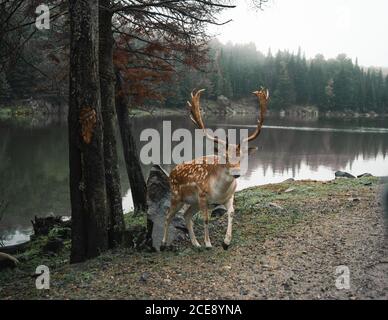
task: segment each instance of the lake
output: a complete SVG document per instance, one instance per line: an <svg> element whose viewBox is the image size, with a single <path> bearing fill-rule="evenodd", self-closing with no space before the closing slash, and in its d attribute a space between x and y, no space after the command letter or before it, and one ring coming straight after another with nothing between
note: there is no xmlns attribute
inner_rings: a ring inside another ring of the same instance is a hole
<svg viewBox="0 0 388 320"><path fill-rule="evenodd" d="M300 179L327 180L333 179L335 171L340 170L357 175L367 172L377 176L388 176L388 119L309 119L268 117L261 135L252 145L258 147L258 151L249 158L249 168L247 174L238 180L238 190L253 186L280 182L289 178ZM5 246L28 240L32 230L30 221L35 215L44 216L49 214L62 215L70 215L70 205L68 183L68 153L66 124L62 121L51 119L47 121L30 121L0 120L0 200L8 201L9 205L0 222L0 236ZM162 131L162 120L171 120L172 130L182 128L195 129L187 116L175 116L159 117L133 118L134 133L141 149L139 138L141 131L146 128L155 128ZM225 117L221 116L206 117L206 123L211 128L246 128L254 131L255 115ZM121 149L120 147L120 173L122 184L124 210L131 211L132 201ZM143 166L144 173L147 178L150 166ZM174 166L164 166L169 173Z"/></svg>

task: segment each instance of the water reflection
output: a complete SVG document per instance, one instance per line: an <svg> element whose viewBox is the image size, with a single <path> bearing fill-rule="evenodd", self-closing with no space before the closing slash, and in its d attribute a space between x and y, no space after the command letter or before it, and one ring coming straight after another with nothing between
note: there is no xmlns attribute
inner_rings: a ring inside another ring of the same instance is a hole
<svg viewBox="0 0 388 320"><path fill-rule="evenodd" d="M388 123L381 119L331 120L320 119L314 120L268 118L261 137L252 144L260 149L249 160L249 169L246 176L239 178L238 189L256 185L279 182L289 178L325 180L332 179L336 170L344 170L356 174L368 172L378 176L388 176L387 156L388 150ZM48 122L43 125L0 120L0 198L9 202L9 206L0 224L0 233L6 245L25 240L30 229L30 220L36 215L45 215L51 213L62 215L68 215L70 211L68 184L68 158L66 126L61 121ZM214 117L207 119L209 126L214 129L221 123L224 128L241 128L252 127L256 119L252 116L236 116L221 119ZM139 149L144 144L139 141L140 132L145 128L155 128L162 132L162 117L133 119ZM123 202L126 212L132 208L132 202L122 155L120 150L120 172L123 188ZM194 129L187 117L175 116L163 119L172 121L172 130L180 128ZM144 173L147 177L151 166L143 166ZM174 165L168 165L163 167L169 172Z"/></svg>

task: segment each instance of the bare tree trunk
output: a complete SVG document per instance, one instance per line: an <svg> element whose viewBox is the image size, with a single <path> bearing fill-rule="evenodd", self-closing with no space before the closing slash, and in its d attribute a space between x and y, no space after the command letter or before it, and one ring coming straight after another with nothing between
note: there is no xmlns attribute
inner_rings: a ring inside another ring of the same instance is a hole
<svg viewBox="0 0 388 320"><path fill-rule="evenodd" d="M120 178L118 168L118 164L117 147L115 133L115 77L113 63L113 48L114 42L112 30L112 13L109 11L111 0L100 0L99 21L99 66L100 76L101 98L102 115L104 126L104 148L105 170L106 185L109 215L109 246L113 247L122 242L123 233L125 228L124 223L121 193Z"/></svg>
<svg viewBox="0 0 388 320"><path fill-rule="evenodd" d="M135 141L132 134L131 125L129 118L128 104L128 100L124 94L122 94L122 79L118 70L116 72L116 108L122 143L127 172L130 184L135 213L146 212L147 210L147 205L146 194L147 190L145 181L140 164L140 161Z"/></svg>
<svg viewBox="0 0 388 320"><path fill-rule="evenodd" d="M108 221L106 213L107 203L106 196L102 120L101 109L98 58L98 1L92 0L69 0L70 26L71 30L70 47L70 81L68 127L69 131L70 194L71 198L72 224L72 236L71 263L79 262L97 255L108 248Z"/></svg>

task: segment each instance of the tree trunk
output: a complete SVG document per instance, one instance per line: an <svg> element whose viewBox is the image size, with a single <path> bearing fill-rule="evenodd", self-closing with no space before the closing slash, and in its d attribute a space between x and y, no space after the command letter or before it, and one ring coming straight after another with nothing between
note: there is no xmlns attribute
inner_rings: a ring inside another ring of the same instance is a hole
<svg viewBox="0 0 388 320"><path fill-rule="evenodd" d="M90 0L69 0L70 26L71 30L70 45L70 80L68 125L69 137L70 192L72 217L72 236L71 263L79 262L97 255L108 248L108 221L106 213L107 203L106 197L103 138L98 60L98 1Z"/></svg>
<svg viewBox="0 0 388 320"><path fill-rule="evenodd" d="M132 134L131 125L129 118L128 104L128 100L123 92L123 81L118 70L116 72L116 108L122 143L127 172L133 200L135 213L146 212L147 210L147 205L146 194L147 190L145 181L140 164L140 161L135 141Z"/></svg>
<svg viewBox="0 0 388 320"><path fill-rule="evenodd" d="M110 8L110 4L111 0L100 0L99 21L99 66L100 78L102 115L104 127L104 142L105 176L109 215L109 245L111 248L122 242L123 233L125 228L124 225L120 180L118 168L118 161L116 140L115 133L115 79L113 63L113 48L114 42L112 30L112 13L106 8Z"/></svg>

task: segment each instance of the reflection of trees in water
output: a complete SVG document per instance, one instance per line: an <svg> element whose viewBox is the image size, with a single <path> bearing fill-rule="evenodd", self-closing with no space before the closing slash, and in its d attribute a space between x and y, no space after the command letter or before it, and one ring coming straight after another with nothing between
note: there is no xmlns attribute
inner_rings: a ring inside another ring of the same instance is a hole
<svg viewBox="0 0 388 320"><path fill-rule="evenodd" d="M53 124L33 128L2 122L0 126L0 198L9 202L7 213L1 223L1 229L14 230L16 226L27 227L31 226L29 220L35 215L43 215L53 212L57 214L69 214L68 162L67 131L65 125ZM345 167L348 163L353 163L358 156L375 158L380 153L386 155L388 151L388 135L379 133L362 133L298 131L275 129L264 129L262 135L255 143L259 150L249 161L250 171L261 167L265 173L270 175L274 172L281 173L291 170L295 175L304 163L314 170L323 165L333 168ZM139 141L140 132L146 128L154 128L162 132L162 119L158 117L152 118L134 119L135 138ZM256 117L251 115L247 117L236 117L225 119L212 119L209 123L211 128L215 129L214 123L219 122L232 124L255 124ZM171 117L172 123L172 131L179 128L186 128L193 131L193 126L187 117ZM129 186L121 150L119 150L120 162L120 172L123 194L127 193ZM313 126L311 122L291 122L286 120L268 119L267 125ZM360 123L358 120L347 124L351 127L359 125L366 126L376 126L375 122ZM331 122L322 123L315 121L314 126L325 127L329 126ZM143 166L144 173L147 178L151 166ZM165 169L170 172L175 165L164 165ZM344 126L344 122L334 123L331 127Z"/></svg>
<svg viewBox="0 0 388 320"><path fill-rule="evenodd" d="M254 143L259 149L249 160L250 170L262 167L265 174L271 174L273 170L281 174L290 169L295 175L301 169L302 164L306 164L313 170L317 170L319 166L323 165L334 169L344 167L348 164L352 164L359 157L375 159L379 154L388 155L388 133L370 133L317 131L306 131L275 129L266 128ZM269 118L266 124L280 126L311 127L353 128L360 127L381 127L384 123L377 120L359 119L345 120L339 119L329 120L309 121L305 119L283 119ZM148 118L146 119L136 119L136 137L140 136L141 128L152 127L162 133L162 118ZM235 124L237 129L239 124L253 124L256 120L254 115L222 119L218 122ZM172 117L172 131L184 127L193 131L193 125L186 119ZM215 129L216 118L212 117L208 122L210 128ZM172 169L173 166L164 166L168 172ZM150 166L144 168L146 177Z"/></svg>
<svg viewBox="0 0 388 320"><path fill-rule="evenodd" d="M68 213L69 202L68 189L67 129L63 126L53 125L43 128L27 128L13 124L1 123L0 130L0 136L8 135L8 139L1 140L0 147L0 190L2 190L2 197L9 202L7 213L2 222L3 227L22 221L21 217L31 217L38 215L47 214L51 212ZM25 220L25 225L30 223Z"/></svg>
<svg viewBox="0 0 388 320"><path fill-rule="evenodd" d="M251 168L262 166L265 170L270 167L279 172L290 169L295 173L301 166L303 162L314 170L323 165L333 168L345 167L348 163L352 164L357 157L361 156L365 158L376 158L378 154L386 155L388 150L388 134L368 133L325 132L303 131L297 131L273 129L267 129L263 134L258 144L260 150L257 156L250 158L250 164Z"/></svg>

